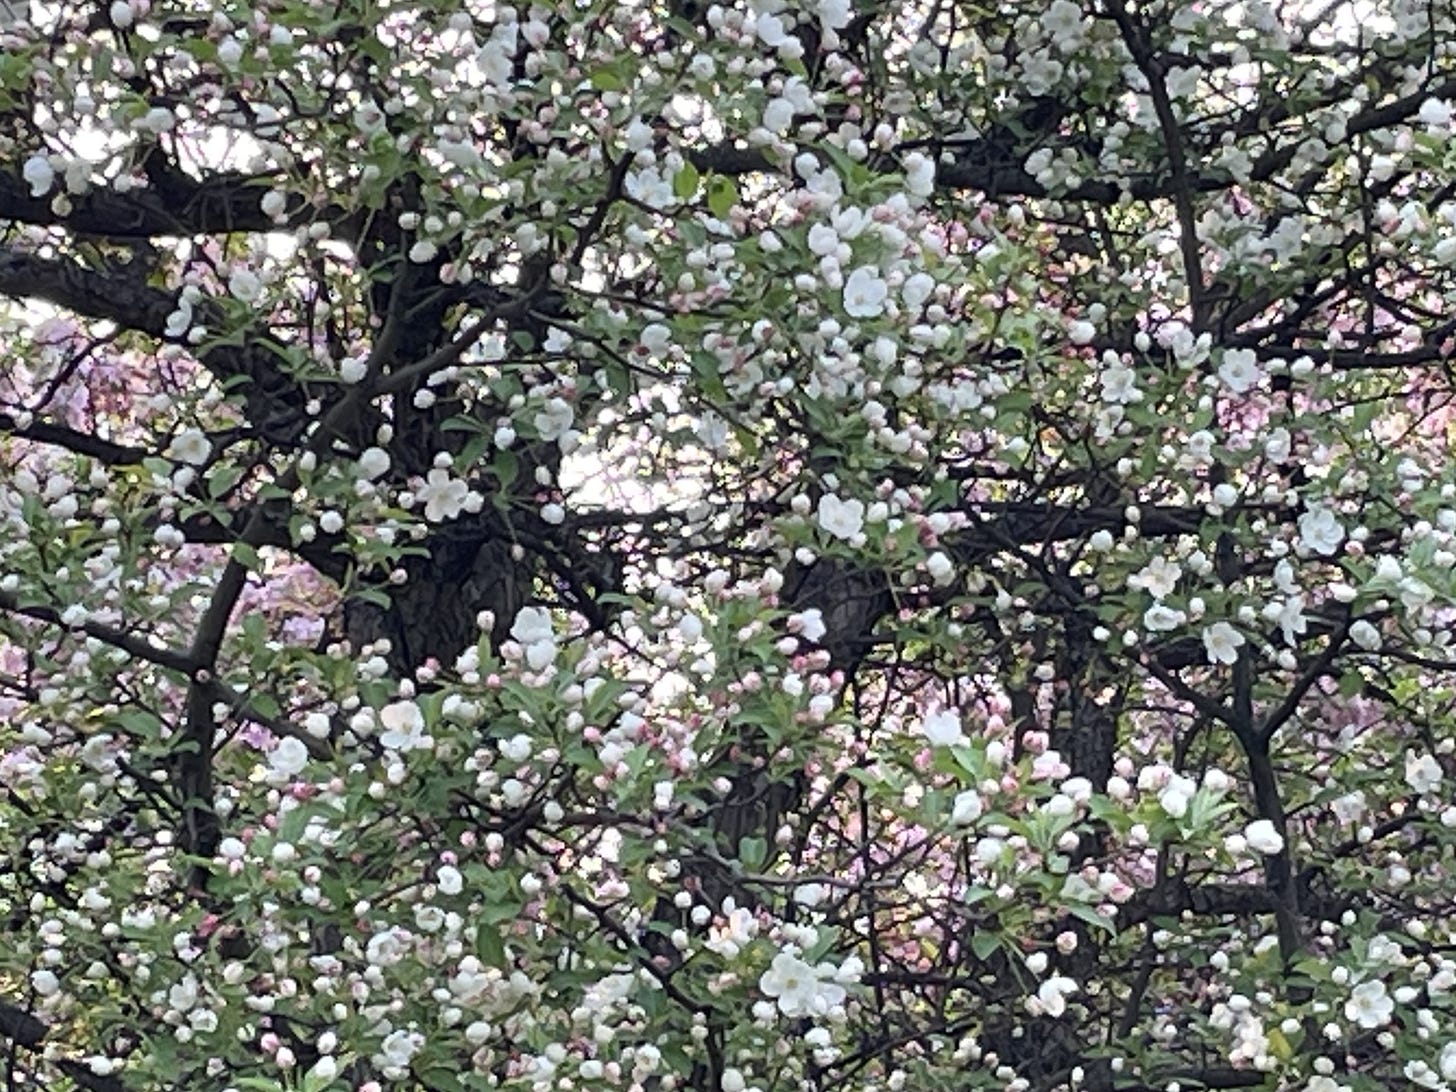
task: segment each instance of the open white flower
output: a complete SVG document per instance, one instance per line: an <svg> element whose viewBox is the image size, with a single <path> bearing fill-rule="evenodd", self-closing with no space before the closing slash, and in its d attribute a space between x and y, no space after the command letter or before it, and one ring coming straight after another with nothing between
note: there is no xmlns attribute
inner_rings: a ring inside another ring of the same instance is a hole
<svg viewBox="0 0 1456 1092"><path fill-rule="evenodd" d="M922 721L922 732L931 746L954 746L965 742L961 718L956 712L948 710L940 710L926 715Z"/></svg>
<svg viewBox="0 0 1456 1092"><path fill-rule="evenodd" d="M1438 1058L1438 1067L1442 1078L1449 1082L1456 1082L1456 1041L1452 1041L1445 1044Z"/></svg>
<svg viewBox="0 0 1456 1092"><path fill-rule="evenodd" d="M1433 128L1444 128L1450 125L1452 118L1452 109L1450 103L1433 97L1424 100L1418 113L1418 119L1423 125Z"/></svg>
<svg viewBox="0 0 1456 1092"><path fill-rule="evenodd" d="M819 527L827 533L839 539L849 540L860 534L863 529L865 517L865 504L857 499L842 500L832 494L826 494L820 498L817 510Z"/></svg>
<svg viewBox="0 0 1456 1092"><path fill-rule="evenodd" d="M1187 613L1160 603L1156 603L1144 612L1143 621L1144 628L1151 632L1167 632L1178 628L1187 622Z"/></svg>
<svg viewBox="0 0 1456 1092"><path fill-rule="evenodd" d="M1218 622L1205 628L1202 637L1209 663L1231 665L1237 662L1239 648L1245 644L1245 637L1227 622Z"/></svg>
<svg viewBox="0 0 1456 1092"><path fill-rule="evenodd" d="M711 926L705 945L709 950L728 959L732 959L757 936L759 930L757 921L752 911L743 907L735 907L728 911L725 917Z"/></svg>
<svg viewBox="0 0 1456 1092"><path fill-rule="evenodd" d="M498 748L501 756L514 763L523 763L529 760L533 754L534 748L531 737L524 733L518 733L508 739L501 741Z"/></svg>
<svg viewBox="0 0 1456 1092"><path fill-rule="evenodd" d="M519 610L513 622L510 632L511 637L523 645L528 645L541 641L555 641L554 631L549 612L542 608L534 607L524 607Z"/></svg>
<svg viewBox="0 0 1456 1092"><path fill-rule="evenodd" d="M920 271L907 278L901 288L901 297L906 309L912 312L918 312L934 293L937 282L929 275ZM895 343L887 338L878 343L886 346L892 362L896 348Z"/></svg>
<svg viewBox="0 0 1456 1092"><path fill-rule="evenodd" d="M818 642L825 634L827 630L823 620L822 611L818 608L813 608L791 615L787 620L787 627L790 632L798 635L811 642Z"/></svg>
<svg viewBox="0 0 1456 1092"><path fill-rule="evenodd" d="M1335 555L1346 535L1345 530L1329 507L1320 506L1311 508L1302 514L1298 522L1301 548L1308 552L1329 556Z"/></svg>
<svg viewBox="0 0 1456 1092"><path fill-rule="evenodd" d="M823 27L836 30L846 28L850 23L853 9L850 0L820 0L814 5Z"/></svg>
<svg viewBox="0 0 1456 1092"><path fill-rule="evenodd" d="M763 14L758 16L755 26L758 36L763 43L771 48L779 48L790 40L790 36L782 19L775 15Z"/></svg>
<svg viewBox="0 0 1456 1092"><path fill-rule="evenodd" d="M1153 558L1143 569L1127 578L1127 585L1131 588L1138 588L1146 590L1157 600L1161 600L1172 593L1182 576L1182 567L1177 563L1160 556Z"/></svg>
<svg viewBox="0 0 1456 1092"><path fill-rule="evenodd" d="M1137 374L1134 369L1119 361L1106 368L1100 378L1102 400L1110 404L1123 405L1135 403L1141 401L1143 396L1137 385Z"/></svg>
<svg viewBox="0 0 1456 1092"><path fill-rule="evenodd" d="M424 1044L424 1036L419 1032L396 1030L390 1034L381 1042L377 1059L386 1069L402 1070L407 1067L414 1056Z"/></svg>
<svg viewBox="0 0 1456 1092"><path fill-rule="evenodd" d="M760 977L759 988L765 995L775 1000L779 1013L791 1018L826 1015L837 1006L842 1005L847 995L844 987L830 979L821 976L819 969L788 953L782 951L774 959L770 967Z"/></svg>
<svg viewBox="0 0 1456 1092"><path fill-rule="evenodd" d="M166 453L172 459L195 466L205 464L212 452L212 445L203 432L194 428L187 428L173 438Z"/></svg>
<svg viewBox="0 0 1456 1092"><path fill-rule="evenodd" d="M1074 48L1083 37L1085 17L1082 6L1069 0L1054 0L1047 7L1042 17L1042 24L1049 36L1063 48Z"/></svg>
<svg viewBox="0 0 1456 1092"><path fill-rule="evenodd" d="M843 291L843 303L846 313L855 318L873 318L883 314L889 286L872 267L860 267L852 272L846 280Z"/></svg>
<svg viewBox="0 0 1456 1092"><path fill-rule="evenodd" d="M432 523L457 518L466 507L470 494L469 487L463 479L454 478L447 470L436 467L428 473L425 484L415 491L416 500L423 501L425 518Z"/></svg>
<svg viewBox="0 0 1456 1092"><path fill-rule="evenodd" d="M229 292L236 298L245 303L255 302L260 296L262 291L262 283L259 277L248 269L237 269L230 275L228 283Z"/></svg>
<svg viewBox="0 0 1456 1092"><path fill-rule="evenodd" d="M397 701L386 706L379 712L379 719L384 729L378 737L381 745L388 749L405 752L430 746L434 742L425 733L425 723L423 713L414 701Z"/></svg>
<svg viewBox="0 0 1456 1092"><path fill-rule="evenodd" d="M1042 982L1037 993L1037 999L1046 1015L1056 1018L1064 1014L1067 1007L1067 998L1079 990L1078 984L1072 979L1059 975L1055 975Z"/></svg>
<svg viewBox="0 0 1456 1092"><path fill-rule="evenodd" d="M1250 349L1231 349L1225 351L1217 374L1219 379L1234 392L1241 394L1246 393L1258 383L1262 374L1254 351Z"/></svg>
<svg viewBox="0 0 1456 1092"><path fill-rule="evenodd" d="M1344 1013L1347 1019L1368 1030L1382 1027L1389 1023L1394 1014L1394 1000L1388 995L1384 982L1377 980L1370 980L1362 983L1355 987L1344 1006Z"/></svg>

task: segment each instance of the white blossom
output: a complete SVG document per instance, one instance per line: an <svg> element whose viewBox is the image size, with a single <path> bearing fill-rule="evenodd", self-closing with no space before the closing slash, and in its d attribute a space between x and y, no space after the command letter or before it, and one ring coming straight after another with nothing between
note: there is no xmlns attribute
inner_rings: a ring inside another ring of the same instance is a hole
<svg viewBox="0 0 1456 1092"><path fill-rule="evenodd" d="M926 569L934 584L938 586L944 586L953 580L955 573L955 566L948 556L942 551L935 551L926 559Z"/></svg>
<svg viewBox="0 0 1456 1092"><path fill-rule="evenodd" d="M983 815L984 806L981 796L975 790L965 790L957 794L953 802L951 814L951 822L957 826L969 826Z"/></svg>
<svg viewBox="0 0 1456 1092"><path fill-rule="evenodd" d="M955 746L965 742L961 719L958 713L951 710L939 710L926 714L922 721L922 732L931 746Z"/></svg>
<svg viewBox="0 0 1456 1092"><path fill-rule="evenodd" d="M1195 788L1191 782L1183 778L1176 778L1161 791L1158 798L1160 807L1171 819L1182 819L1188 811Z"/></svg>
<svg viewBox="0 0 1456 1092"><path fill-rule="evenodd" d="M780 1013L789 1018L824 1016L837 1006L842 1005L847 995L845 989L831 978L821 977L820 970L786 952L780 952L759 979L759 990L774 1000Z"/></svg>
<svg viewBox="0 0 1456 1092"><path fill-rule="evenodd" d="M1452 109L1450 103L1433 97L1425 99L1422 103L1418 113L1418 118L1421 124L1429 128L1444 128L1450 125L1452 118Z"/></svg>
<svg viewBox="0 0 1456 1092"><path fill-rule="evenodd" d="M911 152L905 156L902 165L905 175L905 188L908 193L917 197L927 197L934 192L936 171L934 160L920 152Z"/></svg>
<svg viewBox="0 0 1456 1092"><path fill-rule="evenodd" d="M1366 1030L1382 1027L1389 1023L1394 1013L1394 1000L1387 994L1385 984L1378 980L1369 980L1356 986L1344 1006L1344 1013L1347 1019Z"/></svg>
<svg viewBox="0 0 1456 1092"><path fill-rule="evenodd" d="M1182 576L1182 568L1178 563L1159 556L1154 558L1142 569L1128 578L1127 583L1129 587L1143 589L1149 592L1157 600L1161 600L1172 593Z"/></svg>
<svg viewBox="0 0 1456 1092"><path fill-rule="evenodd" d="M244 45L234 35L227 35L219 42L217 48L217 59L219 64L225 68L232 69L236 67L244 55Z"/></svg>
<svg viewBox="0 0 1456 1092"><path fill-rule="evenodd" d="M431 746L433 742L425 733L425 722L423 713L415 702L406 700L391 703L379 711L379 720L384 729L378 737L380 744L387 749L406 752Z"/></svg>
<svg viewBox="0 0 1456 1092"><path fill-rule="evenodd" d="M1443 770L1436 758L1428 752L1408 753L1405 757L1405 780L1413 791L1421 795L1433 793L1439 788L1443 779Z"/></svg>
<svg viewBox="0 0 1456 1092"><path fill-rule="evenodd" d="M1262 373L1258 365L1255 352L1251 349L1230 349L1225 351L1217 373L1219 379L1234 392L1240 394L1248 392L1259 382Z"/></svg>
<svg viewBox="0 0 1456 1092"><path fill-rule="evenodd" d="M787 629L811 642L817 642L824 636L827 631L820 608L812 608L790 616L787 621Z"/></svg>
<svg viewBox="0 0 1456 1092"><path fill-rule="evenodd" d="M272 772L284 778L289 778L297 775L305 768L309 759L308 749L302 741L292 737L285 737L277 742L269 755L269 767Z"/></svg>
<svg viewBox="0 0 1456 1092"><path fill-rule="evenodd" d="M849 26L852 18L853 10L851 0L817 0L815 8L823 27L835 30L843 29Z"/></svg>
<svg viewBox="0 0 1456 1092"><path fill-rule="evenodd" d="M396 1070L402 1070L408 1066L411 1060L424 1044L424 1036L416 1031L396 1030L384 1038L380 1045L378 1057L381 1065Z"/></svg>
<svg viewBox="0 0 1456 1092"><path fill-rule="evenodd" d="M1218 622L1204 628L1202 638L1209 663L1231 665L1237 662L1239 648L1245 644L1245 637L1228 622Z"/></svg>
<svg viewBox="0 0 1456 1092"><path fill-rule="evenodd" d="M574 411L570 403L560 398L550 398L533 417L532 423L540 439L544 441L558 441L571 430L575 417Z"/></svg>
<svg viewBox="0 0 1456 1092"><path fill-rule="evenodd" d="M287 216L287 210L288 196L286 192L278 189L271 189L264 194L260 200L260 210L271 219L278 221L285 220Z"/></svg>
<svg viewBox="0 0 1456 1092"><path fill-rule="evenodd" d="M865 504L857 499L842 500L832 494L826 494L820 498L817 509L818 523L821 529L832 536L840 539L849 540L862 533L865 516Z"/></svg>
<svg viewBox="0 0 1456 1092"><path fill-rule="evenodd" d="M448 470L436 467L427 474L425 484L415 491L416 500L424 503L424 515L427 520L434 522L457 518L466 507L470 494L469 487L464 480L453 477Z"/></svg>
<svg viewBox="0 0 1456 1092"><path fill-rule="evenodd" d="M1137 385L1137 374L1135 370L1119 361L1107 367L1102 373L1100 379L1102 400L1112 405L1126 405L1141 401L1143 396Z"/></svg>
<svg viewBox="0 0 1456 1092"><path fill-rule="evenodd" d="M376 446L371 446L361 453L357 462L357 468L360 478L367 481L375 481L386 473L391 465L391 459L387 452Z"/></svg>
<svg viewBox="0 0 1456 1092"><path fill-rule="evenodd" d="M1302 514L1298 522L1300 537L1300 545L1305 551L1331 557L1337 552L1346 535L1345 530L1331 509L1325 506L1313 506Z"/></svg>
<svg viewBox="0 0 1456 1092"><path fill-rule="evenodd" d="M1257 819L1245 826L1243 834L1248 846L1260 854L1271 855L1279 853L1284 848L1284 840L1272 822L1267 819Z"/></svg>
<svg viewBox="0 0 1456 1092"><path fill-rule="evenodd" d="M557 651L555 634L549 613L544 608L526 607L517 612L509 635L523 647L528 663L534 670L542 670L554 661Z"/></svg>
<svg viewBox="0 0 1456 1092"><path fill-rule="evenodd" d="M199 466L207 462L212 452L212 445L204 433L195 428L188 428L175 436L167 448L168 457L180 462L195 466Z"/></svg>
<svg viewBox="0 0 1456 1092"><path fill-rule="evenodd" d="M41 197L48 193L54 184L55 173L47 157L39 154L27 158L22 169L22 178L31 186L31 197Z"/></svg>
<svg viewBox="0 0 1456 1092"><path fill-rule="evenodd" d="M1350 627L1350 639L1367 652L1379 652L1383 642L1380 636L1380 631L1364 619L1357 619Z"/></svg>
<svg viewBox="0 0 1456 1092"><path fill-rule="evenodd" d="M554 641L554 631L549 613L544 608L524 607L518 611L510 631L511 637L524 645L542 641Z"/></svg>
<svg viewBox="0 0 1456 1092"><path fill-rule="evenodd" d="M1062 1016L1067 1009L1067 998L1078 991L1079 986L1073 979L1059 975L1054 975L1041 983L1037 993L1037 998L1045 1014L1054 1018Z"/></svg>
<svg viewBox="0 0 1456 1092"><path fill-rule="evenodd" d="M1150 632L1167 632L1178 628L1187 622L1187 615L1184 611L1168 607L1160 603L1156 603L1144 612L1143 619L1143 626Z"/></svg>
<svg viewBox="0 0 1456 1092"><path fill-rule="evenodd" d="M843 290L843 305L847 314L856 318L872 318L883 314L889 286L872 267L861 267L854 270L846 280Z"/></svg>

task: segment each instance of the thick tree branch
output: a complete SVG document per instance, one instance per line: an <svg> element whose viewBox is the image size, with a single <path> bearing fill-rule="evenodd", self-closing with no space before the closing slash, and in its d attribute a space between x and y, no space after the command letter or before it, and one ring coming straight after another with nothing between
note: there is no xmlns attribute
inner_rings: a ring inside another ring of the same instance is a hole
<svg viewBox="0 0 1456 1092"><path fill-rule="evenodd" d="M33 421L22 426L11 414L0 413L0 431L16 437L63 448L111 466L132 465L140 463L149 453L146 449L109 441L90 433L46 421Z"/></svg>
<svg viewBox="0 0 1456 1092"><path fill-rule="evenodd" d="M130 631L88 620L71 626L63 622L61 612L47 605L24 603L12 593L0 592L0 611L32 619L78 632L123 651L137 659L189 676L200 666L190 655L159 647Z"/></svg>

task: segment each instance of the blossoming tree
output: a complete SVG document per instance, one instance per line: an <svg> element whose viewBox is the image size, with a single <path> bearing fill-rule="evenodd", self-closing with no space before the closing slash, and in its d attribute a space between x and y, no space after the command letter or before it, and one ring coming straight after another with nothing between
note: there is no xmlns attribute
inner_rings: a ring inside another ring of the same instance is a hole
<svg viewBox="0 0 1456 1092"><path fill-rule="evenodd" d="M558 1090L1281 1089L1323 1092L1456 1087L1456 726L1453 722L1456 477L1451 462L1456 236L1453 17L1439 0L1275 5L1253 0L597 2L38 0L0 25L0 1006L5 1088Z"/></svg>

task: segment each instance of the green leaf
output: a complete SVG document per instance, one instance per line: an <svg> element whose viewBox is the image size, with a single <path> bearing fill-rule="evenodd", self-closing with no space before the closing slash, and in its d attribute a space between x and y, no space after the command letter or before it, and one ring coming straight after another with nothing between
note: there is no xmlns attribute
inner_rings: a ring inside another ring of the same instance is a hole
<svg viewBox="0 0 1456 1092"><path fill-rule="evenodd" d="M209 497L215 500L221 497L232 489L241 477L244 467L235 465L231 466L224 465L216 467L207 476L206 482Z"/></svg>
<svg viewBox="0 0 1456 1092"><path fill-rule="evenodd" d="M689 162L684 164L674 177L673 186L673 191L676 196L684 200L691 199L697 192L700 182L700 175L695 166Z"/></svg>
<svg viewBox="0 0 1456 1092"><path fill-rule="evenodd" d="M1265 1034L1270 1047L1270 1053L1277 1061L1288 1063L1292 1058L1294 1053L1291 1045L1283 1033L1277 1028L1268 1028Z"/></svg>
<svg viewBox="0 0 1456 1092"><path fill-rule="evenodd" d="M721 175L712 175L709 180L707 190L707 204L713 215L721 219L727 216L740 197L735 184L731 178Z"/></svg>
<svg viewBox="0 0 1456 1092"><path fill-rule="evenodd" d="M260 559L256 549L250 544L243 542L234 542L231 548L230 557L249 570L257 570L260 566Z"/></svg>
<svg viewBox="0 0 1456 1092"><path fill-rule="evenodd" d="M282 712L278 702L272 695L262 692L254 692L251 701L252 708L263 716L276 717Z"/></svg>
<svg viewBox="0 0 1456 1092"><path fill-rule="evenodd" d="M439 426L442 432L461 432L480 433L487 430L486 425L477 417L465 415L454 415L446 420Z"/></svg>
<svg viewBox="0 0 1456 1092"><path fill-rule="evenodd" d="M457 1070L444 1067L436 1067L425 1071L421 1076L422 1087L445 1091L463 1089Z"/></svg>
<svg viewBox="0 0 1456 1092"><path fill-rule="evenodd" d="M620 73L613 67L605 67L595 71L591 77L590 83L597 91L620 91L625 89L627 85Z"/></svg>
<svg viewBox="0 0 1456 1092"><path fill-rule="evenodd" d="M767 859L767 851L768 847L766 839L755 837L746 837L740 840L738 855L740 861L747 868L753 870L760 869Z"/></svg>
<svg viewBox="0 0 1456 1092"><path fill-rule="evenodd" d="M1111 933L1115 933L1115 929L1111 923L1090 907L1078 904L1072 904L1066 907L1067 911L1073 916L1093 927Z"/></svg>
<svg viewBox="0 0 1456 1092"><path fill-rule="evenodd" d="M493 459L492 468L502 490L507 489L515 480L518 474L519 462L516 456L508 450L500 450Z"/></svg>
<svg viewBox="0 0 1456 1092"><path fill-rule="evenodd" d="M486 904L479 912L477 918L485 925L497 925L515 920L520 912L520 906L511 902L495 902Z"/></svg>
<svg viewBox="0 0 1456 1092"><path fill-rule="evenodd" d="M971 938L971 947L973 952L978 959L984 961L1001 946L1002 942L1000 937L993 933L978 932Z"/></svg>
<svg viewBox="0 0 1456 1092"><path fill-rule="evenodd" d="M477 930L476 949L478 957L485 965L498 968L504 967L506 961L503 938L498 930L490 927L482 927Z"/></svg>

